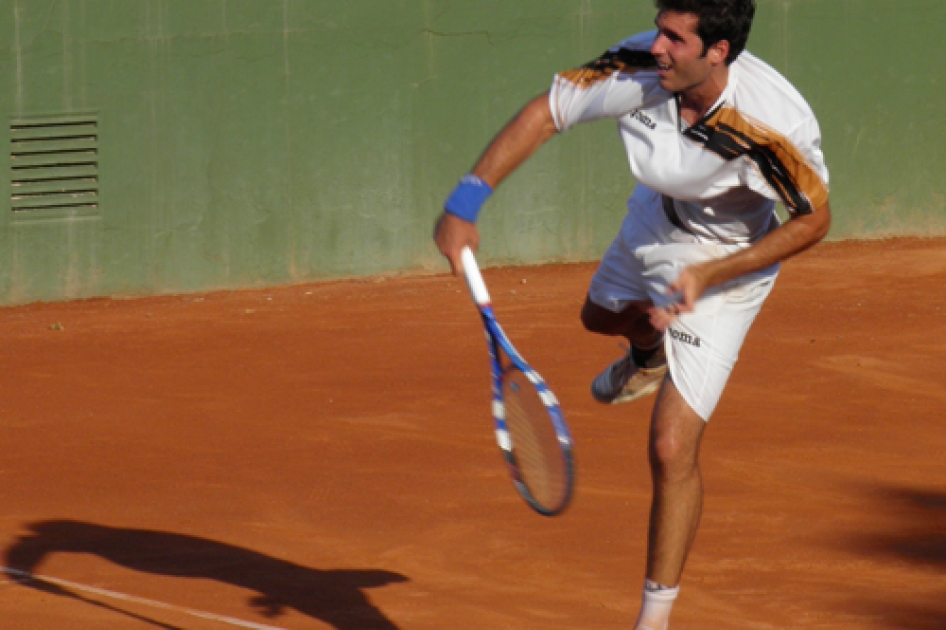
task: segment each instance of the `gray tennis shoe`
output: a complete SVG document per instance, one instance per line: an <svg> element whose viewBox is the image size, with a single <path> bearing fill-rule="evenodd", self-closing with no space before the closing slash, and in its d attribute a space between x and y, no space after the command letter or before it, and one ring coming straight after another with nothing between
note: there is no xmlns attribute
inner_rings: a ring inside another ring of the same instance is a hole
<svg viewBox="0 0 946 630"><path fill-rule="evenodd" d="M642 366L638 366L633 359L632 350L628 350L626 356L612 363L592 382L591 391L593 397L599 402L606 404L617 404L629 402L653 393L659 388L668 368L664 347L662 344L655 354Z"/></svg>

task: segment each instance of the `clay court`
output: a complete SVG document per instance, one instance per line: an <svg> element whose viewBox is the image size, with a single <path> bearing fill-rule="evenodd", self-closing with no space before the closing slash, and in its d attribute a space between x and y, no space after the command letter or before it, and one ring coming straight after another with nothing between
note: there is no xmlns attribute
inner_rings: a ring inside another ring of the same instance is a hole
<svg viewBox="0 0 946 630"><path fill-rule="evenodd" d="M240 292L34 305L0 310L0 351L6 368L0 391L0 540L6 572L0 585L0 624L4 629L261 628L368 630L629 628L637 612L650 490L645 443L651 399L613 408L596 405L586 390L595 373L620 353L616 341L583 332L577 317L593 264L486 270L498 317L517 346L558 393L576 440L579 490L565 515L550 520L532 513L514 492L493 439L486 349L478 316L460 282L446 275L373 279ZM946 366L946 243L943 239L824 244L789 262L752 332L704 441L705 511L671 627L682 629L932 630L946 627Z"/></svg>

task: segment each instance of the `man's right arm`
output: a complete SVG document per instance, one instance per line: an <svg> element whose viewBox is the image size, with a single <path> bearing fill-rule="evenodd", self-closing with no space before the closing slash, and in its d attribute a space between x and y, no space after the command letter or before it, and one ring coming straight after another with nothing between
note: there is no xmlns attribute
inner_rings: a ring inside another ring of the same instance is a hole
<svg viewBox="0 0 946 630"><path fill-rule="evenodd" d="M494 189L523 163L541 146L556 134L557 130L549 104L549 96L546 92L528 103L512 121L508 123L490 144L476 164L471 174ZM475 251L478 247L479 237L475 223L445 211L438 220L434 232L434 239L440 251L450 262L454 274L458 275L462 269L460 254L463 248L468 246Z"/></svg>
<svg viewBox="0 0 946 630"><path fill-rule="evenodd" d="M460 253L465 245L476 251L479 236L475 224L476 215L483 203L497 186L552 136L579 123L608 118L617 119L634 109L643 106L648 93L647 85L656 86L656 74L652 75L649 82L630 80L636 73L655 66L653 56L648 52L656 31L650 31L633 37L610 49L594 61L579 68L556 75L550 92L536 97L500 132L480 158L470 175L464 178L445 205L446 212L440 217L434 231L434 239L441 252L450 262L455 274L461 271Z"/></svg>

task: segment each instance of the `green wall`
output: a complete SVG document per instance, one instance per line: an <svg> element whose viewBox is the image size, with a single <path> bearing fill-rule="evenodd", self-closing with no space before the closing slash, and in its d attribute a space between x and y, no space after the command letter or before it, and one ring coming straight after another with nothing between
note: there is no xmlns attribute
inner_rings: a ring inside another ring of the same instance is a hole
<svg viewBox="0 0 946 630"><path fill-rule="evenodd" d="M445 270L428 238L443 199L497 130L527 99L546 89L554 72L581 64L629 34L650 28L654 12L647 0L138 0L0 0L0 109L8 116L0 137L9 164L0 171L0 304L92 296L180 292L286 283L407 270ZM808 98L822 123L836 219L831 238L946 234L946 127L935 109L946 100L946 2L939 0L762 0L749 48L784 72ZM623 214L623 203L632 186L613 123L596 123L558 137L498 191L481 220L485 261L591 260L606 248ZM76 115L97 123L96 206L15 212L14 127Z"/></svg>

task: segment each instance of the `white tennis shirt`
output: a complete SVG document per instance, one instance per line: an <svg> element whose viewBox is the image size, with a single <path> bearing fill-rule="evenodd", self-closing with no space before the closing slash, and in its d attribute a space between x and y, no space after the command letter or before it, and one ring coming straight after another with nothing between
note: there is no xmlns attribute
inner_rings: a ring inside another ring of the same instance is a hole
<svg viewBox="0 0 946 630"><path fill-rule="evenodd" d="M751 244L778 226L774 201L782 201L790 213L808 214L821 207L828 200L828 175L820 145L820 130L812 110L795 88L774 69L745 50L730 66L729 81L718 101L700 121L690 127L681 117L677 97L660 86L653 55L648 52L658 32L652 31L626 39L589 65L556 75L550 94L550 106L559 132L582 122L614 117L627 150L632 175L639 183L673 199L673 208L682 227L706 242Z"/></svg>

